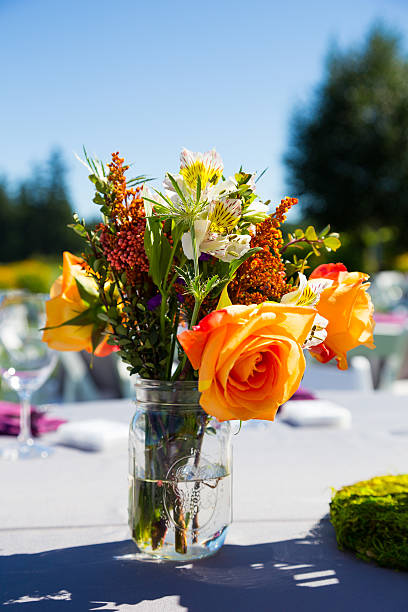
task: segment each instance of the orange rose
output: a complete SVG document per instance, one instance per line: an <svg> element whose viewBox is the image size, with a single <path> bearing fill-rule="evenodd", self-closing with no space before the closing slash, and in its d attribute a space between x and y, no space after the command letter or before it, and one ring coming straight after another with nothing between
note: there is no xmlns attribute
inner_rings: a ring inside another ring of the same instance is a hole
<svg viewBox="0 0 408 612"><path fill-rule="evenodd" d="M52 349L62 351L76 351L85 350L92 353L92 334L94 327L93 323L86 325L62 325L67 321L76 317L90 307L81 299L75 279L85 286L88 291L97 297L97 289L91 277L87 276L84 271L84 260L67 252L63 252L63 275L58 277L52 286L50 292L51 299L46 302L46 312L47 316L46 327L51 329L44 330L43 339ZM118 349L113 346L107 344L107 337L98 346L94 352L96 356L103 357Z"/></svg>
<svg viewBox="0 0 408 612"><path fill-rule="evenodd" d="M370 278L366 274L359 272L347 272L343 264L330 264L326 266L320 266L311 274L309 278L329 278L333 280L333 284L322 292L319 301L316 306L319 314L328 319L327 332L327 337L323 343L310 349L310 353L318 360L325 363L335 357L338 364L338 368L343 370L348 368L346 355L348 351L362 344L372 349L376 347L373 343L373 331L374 327L373 314L374 308L367 290L370 284L363 282Z"/></svg>
<svg viewBox="0 0 408 612"><path fill-rule="evenodd" d="M201 393L200 403L205 411L221 420L235 419L246 420L254 418L273 420L279 406L291 397L300 384L305 368L305 362L302 346L312 326L316 313L315 308L291 306L270 302L259 305L234 305L212 312L191 330L182 332L178 338L193 367L199 370L199 389Z"/></svg>

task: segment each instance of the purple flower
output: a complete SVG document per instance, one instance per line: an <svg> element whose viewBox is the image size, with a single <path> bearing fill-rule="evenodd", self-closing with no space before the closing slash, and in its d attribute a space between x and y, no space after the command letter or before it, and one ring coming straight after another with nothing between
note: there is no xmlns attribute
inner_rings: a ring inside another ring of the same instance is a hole
<svg viewBox="0 0 408 612"><path fill-rule="evenodd" d="M153 297L148 300L147 304L147 308L149 311L153 311L155 309L160 305L162 301L162 297L160 293L158 293Z"/></svg>
<svg viewBox="0 0 408 612"><path fill-rule="evenodd" d="M200 258L199 256L199 261L209 261L211 259L211 255L210 255L206 253L201 253Z"/></svg>

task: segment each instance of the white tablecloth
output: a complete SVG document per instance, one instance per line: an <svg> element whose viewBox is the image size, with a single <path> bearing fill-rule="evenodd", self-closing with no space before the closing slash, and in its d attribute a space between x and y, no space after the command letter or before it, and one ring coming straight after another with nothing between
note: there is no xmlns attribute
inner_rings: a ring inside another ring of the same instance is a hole
<svg viewBox="0 0 408 612"><path fill-rule="evenodd" d="M263 612L334 611L406 612L408 608L408 574L367 564L337 549L333 529L327 517L332 488L377 475L408 473L408 398L384 393L360 394L354 392L328 393L324 396L352 410L352 429L296 428L283 423L250 422L234 439L234 520L223 548L215 557L189 564L172 565L143 562L125 559L135 550L127 528L127 445L97 454L59 446L49 459L14 463L0 462L0 603L7 610L124 610L217 612L222 610ZM65 405L54 411L72 420L99 417L128 422L133 410L131 401L117 401ZM44 437L44 441L53 441L52 434ZM3 437L0 444L10 441Z"/></svg>

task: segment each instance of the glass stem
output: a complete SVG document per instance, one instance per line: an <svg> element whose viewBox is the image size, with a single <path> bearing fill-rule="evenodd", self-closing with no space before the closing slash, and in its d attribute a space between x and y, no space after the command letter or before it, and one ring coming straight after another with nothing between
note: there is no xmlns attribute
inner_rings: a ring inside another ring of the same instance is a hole
<svg viewBox="0 0 408 612"><path fill-rule="evenodd" d="M30 401L31 397L30 394L25 393L20 395L20 432L17 439L20 444L32 444L33 440L31 434L31 410Z"/></svg>

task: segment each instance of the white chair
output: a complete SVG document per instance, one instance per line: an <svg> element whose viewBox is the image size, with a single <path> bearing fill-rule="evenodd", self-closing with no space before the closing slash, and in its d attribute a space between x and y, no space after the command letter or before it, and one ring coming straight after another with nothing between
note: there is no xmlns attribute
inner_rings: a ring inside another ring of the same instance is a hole
<svg viewBox="0 0 408 612"><path fill-rule="evenodd" d="M366 357L362 356L352 357L349 361L349 366L348 370L339 370L335 360L325 364L322 364L310 356L306 350L306 368L304 376L302 380L301 386L308 390L314 391L325 390L346 390L369 391L373 391L373 386L370 363Z"/></svg>
<svg viewBox="0 0 408 612"><path fill-rule="evenodd" d="M351 357L361 356L365 357L370 361L372 368L377 374L375 387L382 390L386 389L390 389L400 373L408 351L408 327L405 325L390 323L377 323L374 332L374 342L376 347L373 351L364 346L360 346L350 352Z"/></svg>

